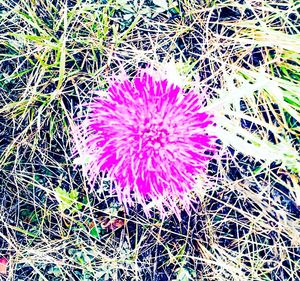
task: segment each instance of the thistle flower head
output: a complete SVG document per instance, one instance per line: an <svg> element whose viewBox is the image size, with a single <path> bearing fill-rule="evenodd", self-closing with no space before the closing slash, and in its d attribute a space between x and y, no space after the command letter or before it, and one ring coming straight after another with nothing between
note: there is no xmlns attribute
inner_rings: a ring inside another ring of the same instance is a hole
<svg viewBox="0 0 300 281"><path fill-rule="evenodd" d="M190 192L195 184L195 176L205 172L212 154L215 150L214 142L215 138L207 133L207 128L213 125L213 116L203 110L201 94L192 91L186 92L151 68L139 70L132 81L126 76L118 80L111 80L107 93L107 98L100 97L86 106L90 109L87 118L77 127L77 135L83 136L77 149L81 155L89 156L89 160L84 167L92 185L101 171L106 173L115 183L115 190L120 201L124 203L125 207L137 202L142 204L147 215L150 207L145 203L150 199L160 210L163 216L165 212L165 208L170 209L179 215L180 207L178 201L188 211L191 204Z"/></svg>

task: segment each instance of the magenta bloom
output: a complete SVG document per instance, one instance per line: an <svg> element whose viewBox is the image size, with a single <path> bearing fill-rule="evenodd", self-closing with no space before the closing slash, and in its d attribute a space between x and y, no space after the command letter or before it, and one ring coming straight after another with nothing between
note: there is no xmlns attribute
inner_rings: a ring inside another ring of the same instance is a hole
<svg viewBox="0 0 300 281"><path fill-rule="evenodd" d="M149 207L145 201L152 198L152 203L158 207L163 215L166 207L179 215L180 205L188 210L191 202L189 194L195 183L195 176L205 172L212 153L215 149L215 137L207 134L206 128L213 125L212 115L203 111L201 103L204 95L191 91L187 93L182 89L162 78L154 70L150 69L140 70L132 81L127 78L112 81L108 90L108 98L100 97L94 102L87 105L90 109L89 115L80 125L77 132L82 136L78 149L81 154L90 156L90 160L84 167L92 185L101 171L106 172L115 183L115 189L119 199L126 207L131 205L134 201L143 204L147 215Z"/></svg>

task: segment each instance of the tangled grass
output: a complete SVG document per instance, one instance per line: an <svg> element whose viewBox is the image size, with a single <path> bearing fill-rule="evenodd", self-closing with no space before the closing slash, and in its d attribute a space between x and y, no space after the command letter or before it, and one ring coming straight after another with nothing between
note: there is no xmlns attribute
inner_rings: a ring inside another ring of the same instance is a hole
<svg viewBox="0 0 300 281"><path fill-rule="evenodd" d="M0 187L1 201L0 224L0 257L5 257L7 264L1 258L0 275L3 280L264 280L299 280L300 254L299 121L300 34L299 1L230 1L160 1L24 0L14 1L0 0ZM117 73L121 64L131 77L137 69L151 63L157 68L165 66L167 62L174 62L171 74L183 77L188 88L199 84L210 92L206 107L216 113L217 125L213 131L222 147L217 158L210 162L207 178L198 177L198 186L192 195L195 199L192 213L188 216L183 210L180 223L171 211L163 220L154 206L150 218L145 217L140 205L136 204L126 213L116 196L109 192L111 182L103 174L97 183L98 187L91 193L80 168L73 166L70 128L74 117L83 116L82 105L93 100L96 95L93 91L107 89L105 78Z"/></svg>

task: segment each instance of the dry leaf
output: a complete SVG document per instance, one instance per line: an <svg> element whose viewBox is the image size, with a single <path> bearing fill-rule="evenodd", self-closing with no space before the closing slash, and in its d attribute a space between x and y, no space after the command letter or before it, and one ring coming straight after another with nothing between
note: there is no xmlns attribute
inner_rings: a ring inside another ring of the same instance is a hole
<svg viewBox="0 0 300 281"><path fill-rule="evenodd" d="M104 229L110 230L112 231L121 227L124 225L124 221L122 219L114 218L111 220L110 220L107 218L101 222L101 227Z"/></svg>

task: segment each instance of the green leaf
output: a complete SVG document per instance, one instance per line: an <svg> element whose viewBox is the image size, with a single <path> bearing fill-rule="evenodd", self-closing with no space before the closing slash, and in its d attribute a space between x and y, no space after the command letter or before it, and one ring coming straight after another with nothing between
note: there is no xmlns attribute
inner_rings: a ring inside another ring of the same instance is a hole
<svg viewBox="0 0 300 281"><path fill-rule="evenodd" d="M101 235L102 229L99 227L95 226L90 230L90 234L94 237L98 239L99 237L100 239L100 233Z"/></svg>
<svg viewBox="0 0 300 281"><path fill-rule="evenodd" d="M258 167L253 170L253 174L256 175L257 175L261 172L263 171L261 170L265 169L261 166Z"/></svg>
<svg viewBox="0 0 300 281"><path fill-rule="evenodd" d="M52 267L48 270L48 274L52 274L56 277L58 277L62 275L62 272L60 268L56 266L55 266L53 267Z"/></svg>
<svg viewBox="0 0 300 281"><path fill-rule="evenodd" d="M76 202L74 201L78 201L78 195L79 195L78 191L74 189L69 192L68 192L60 187L56 187L55 190L57 199L59 202L59 208L62 212L68 209L71 209L72 212L74 212L81 209L83 204L79 203L72 205ZM78 208L74 208L75 205Z"/></svg>

